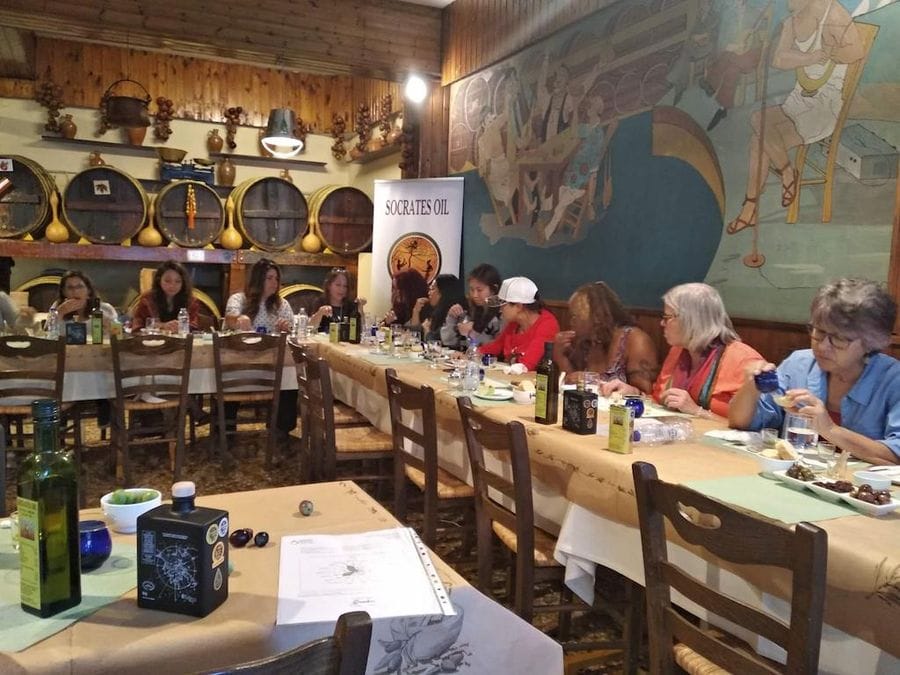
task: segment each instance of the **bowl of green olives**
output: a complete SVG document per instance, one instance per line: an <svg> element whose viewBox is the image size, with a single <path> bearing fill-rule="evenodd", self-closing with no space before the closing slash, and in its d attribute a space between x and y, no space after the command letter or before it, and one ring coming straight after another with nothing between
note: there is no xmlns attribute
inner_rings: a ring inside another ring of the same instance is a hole
<svg viewBox="0 0 900 675"><path fill-rule="evenodd" d="M113 531L121 533L134 533L136 529L136 521L138 516L161 504L161 494L158 490L147 488L128 488L113 491L104 495L101 499L101 507Z"/></svg>

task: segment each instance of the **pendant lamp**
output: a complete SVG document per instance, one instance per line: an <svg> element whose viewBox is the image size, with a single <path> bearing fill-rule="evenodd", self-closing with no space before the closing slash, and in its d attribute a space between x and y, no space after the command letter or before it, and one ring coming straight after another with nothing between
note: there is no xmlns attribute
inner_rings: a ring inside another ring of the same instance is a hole
<svg viewBox="0 0 900 675"><path fill-rule="evenodd" d="M271 110L262 144L275 158L289 158L298 154L303 147L303 141L293 136L296 120L295 114L291 109L285 108L276 108Z"/></svg>

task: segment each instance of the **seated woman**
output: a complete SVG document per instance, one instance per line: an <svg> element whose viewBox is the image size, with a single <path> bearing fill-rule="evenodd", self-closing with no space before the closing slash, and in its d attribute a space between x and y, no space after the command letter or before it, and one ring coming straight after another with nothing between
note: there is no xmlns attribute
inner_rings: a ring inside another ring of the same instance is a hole
<svg viewBox="0 0 900 675"><path fill-rule="evenodd" d="M465 291L461 280L453 274L441 274L430 284L427 300L431 310L427 319L423 320L424 340L429 341L440 341L444 346L454 349L462 349L466 342L457 329L459 317L452 317L449 313L450 307L465 301Z"/></svg>
<svg viewBox="0 0 900 675"><path fill-rule="evenodd" d="M652 395L656 401L672 409L703 417L710 417L710 412L726 418L731 400L744 381L744 372L747 365L761 359L757 351L742 342L734 330L719 293L711 286L701 283L689 283L674 287L663 296L664 312L661 321L665 338L671 348L653 387ZM603 388L605 396L614 391L625 393L639 393L635 387L617 385Z"/></svg>
<svg viewBox="0 0 900 675"><path fill-rule="evenodd" d="M162 330L174 333L178 331L178 313L183 308L187 308L191 331L200 330L199 319L199 303L193 295L192 283L185 269L180 263L173 261L164 261L154 272L151 289L141 295L132 317L132 332L143 329L150 318L158 319Z"/></svg>
<svg viewBox="0 0 900 675"><path fill-rule="evenodd" d="M495 340L479 347L479 353L499 356L508 362L524 364L528 370L534 370L543 356L545 342L552 342L559 331L559 325L554 315L546 309L539 297L538 289L534 282L525 277L512 277L502 282L498 295L488 300L489 304L500 307L501 317L505 324L503 329Z"/></svg>
<svg viewBox="0 0 900 675"><path fill-rule="evenodd" d="M225 313L226 327L245 331L264 329L269 333L288 332L293 328L293 314L290 304L279 296L281 281L280 268L273 260L262 258L253 265L244 291L233 294L227 300Z"/></svg>
<svg viewBox="0 0 900 675"><path fill-rule="evenodd" d="M427 297L428 291L428 285L425 279L418 271L410 269L395 274L392 279L391 302L392 306L383 319L383 325L389 325L397 323L418 328L421 324L420 317L413 314L418 299ZM424 303L418 307L421 311Z"/></svg>
<svg viewBox="0 0 900 675"><path fill-rule="evenodd" d="M576 383L584 370L597 372L603 381L608 382L616 380L629 384L644 393L650 393L659 370L657 351L652 339L642 330L634 325L634 320L625 309L617 295L603 281L579 286L568 301L571 330L561 332L555 337L554 358L561 370L566 372L566 382Z"/></svg>
<svg viewBox="0 0 900 675"><path fill-rule="evenodd" d="M881 285L869 280L842 278L823 286L812 301L809 329L811 348L795 351L777 367L779 382L787 398L787 410L810 415L818 435L862 460L876 464L900 464L900 364L896 359L878 352L889 345L897 311L896 302ZM746 366L744 383L734 398L729 413L730 426L743 429L781 428L786 410L774 402L772 394L759 394L752 377L762 371L776 369L773 364L759 360Z"/></svg>
<svg viewBox="0 0 900 675"><path fill-rule="evenodd" d="M314 305L314 310L310 317L310 329L322 332L328 332L331 321L339 321L352 312L354 301L350 299L351 279L347 270L343 266L330 269L323 282L323 292ZM358 303L361 312L366 303L366 298L356 298L355 302Z"/></svg>
<svg viewBox="0 0 900 675"><path fill-rule="evenodd" d="M502 327L498 308L487 306L487 299L498 294L502 280L497 268L489 264L482 264L475 267L468 275L468 311L461 302L450 307L448 315L458 320L457 329L460 335L467 339L474 338L479 345L493 341L500 332Z"/></svg>
<svg viewBox="0 0 900 675"><path fill-rule="evenodd" d="M104 329L108 329L110 323L118 319L118 313L112 305L101 300L88 276L79 270L71 270L64 273L60 279L58 299L52 303L51 309L56 309L60 320L65 321L71 320L85 322L89 320L91 311L98 301L104 320Z"/></svg>
<svg viewBox="0 0 900 675"><path fill-rule="evenodd" d="M290 304L279 296L281 281L280 268L273 260L262 258L253 265L244 291L233 294L227 299L225 316L227 328L246 331L263 328L270 334L290 331L293 326L293 314ZM276 423L279 435L279 444L284 445L287 441L288 433L296 427L297 417L297 390L282 389L280 396L278 413ZM231 427L236 416L238 404L226 403L226 425Z"/></svg>

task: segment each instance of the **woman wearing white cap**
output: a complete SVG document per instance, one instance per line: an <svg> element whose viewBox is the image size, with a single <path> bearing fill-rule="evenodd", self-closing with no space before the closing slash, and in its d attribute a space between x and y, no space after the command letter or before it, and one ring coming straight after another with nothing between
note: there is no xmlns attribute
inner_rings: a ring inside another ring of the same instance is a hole
<svg viewBox="0 0 900 675"><path fill-rule="evenodd" d="M512 277L503 281L498 294L487 301L489 305L500 307L501 318L506 325L494 341L479 347L480 353L501 356L504 360L523 364L530 370L534 370L543 355L545 342L552 342L559 331L559 325L554 315L544 308L543 302L539 298L537 286L527 277Z"/></svg>

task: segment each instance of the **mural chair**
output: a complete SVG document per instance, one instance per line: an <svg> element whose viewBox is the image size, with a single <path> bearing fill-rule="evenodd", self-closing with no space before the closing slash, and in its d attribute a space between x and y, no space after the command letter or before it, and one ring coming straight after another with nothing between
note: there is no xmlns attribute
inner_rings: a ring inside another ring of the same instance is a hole
<svg viewBox="0 0 900 675"><path fill-rule="evenodd" d="M293 675L299 673L307 675L365 675L370 647L372 627L370 616L365 612L359 611L342 614L338 619L332 636L312 641L280 654L208 673L206 675Z"/></svg>
<svg viewBox="0 0 900 675"><path fill-rule="evenodd" d="M849 116L851 105L872 47L880 26L858 22L854 22L863 44L863 56L857 61L847 66L842 93L843 102L834 131L831 136L815 143L822 149L825 160L824 167L811 161L809 157L810 145L801 145L797 150L795 160L797 175L796 193L793 201L788 208L786 223L796 223L799 215L801 192L803 186L823 185L821 222L825 223L831 220L836 163L843 130ZM807 164L814 175L809 178L802 178Z"/></svg>
<svg viewBox="0 0 900 675"><path fill-rule="evenodd" d="M742 106L746 101L747 88L752 87L754 102L762 100L763 95L765 71L769 64L767 57L770 53L771 36L770 32L773 18L774 4L769 3L752 28L748 37L751 40L758 39L760 46L761 55L755 69L751 72L740 76L734 98L735 106Z"/></svg>
<svg viewBox="0 0 900 675"><path fill-rule="evenodd" d="M412 482L424 495L424 509L423 541L430 548L434 548L438 526L438 513L441 508L465 508L468 516L473 506L474 488L441 468L438 463L438 448L434 390L426 385L417 387L400 380L393 368L387 368L386 379L394 448L394 515L402 522L406 522L407 510L407 482ZM421 425L421 431L417 430L415 422Z"/></svg>
<svg viewBox="0 0 900 675"><path fill-rule="evenodd" d="M792 529L741 511L682 486L659 481L655 467L642 461L632 464L644 562L651 673L669 673L685 671L689 673L817 673L824 606L827 557L827 532L804 521ZM670 526L681 540L733 565L771 566L792 572L792 589L789 624L709 586L668 559L666 529ZM731 635L690 620L672 606L671 595L673 591L728 622L773 642L787 651L786 667L765 658Z"/></svg>

